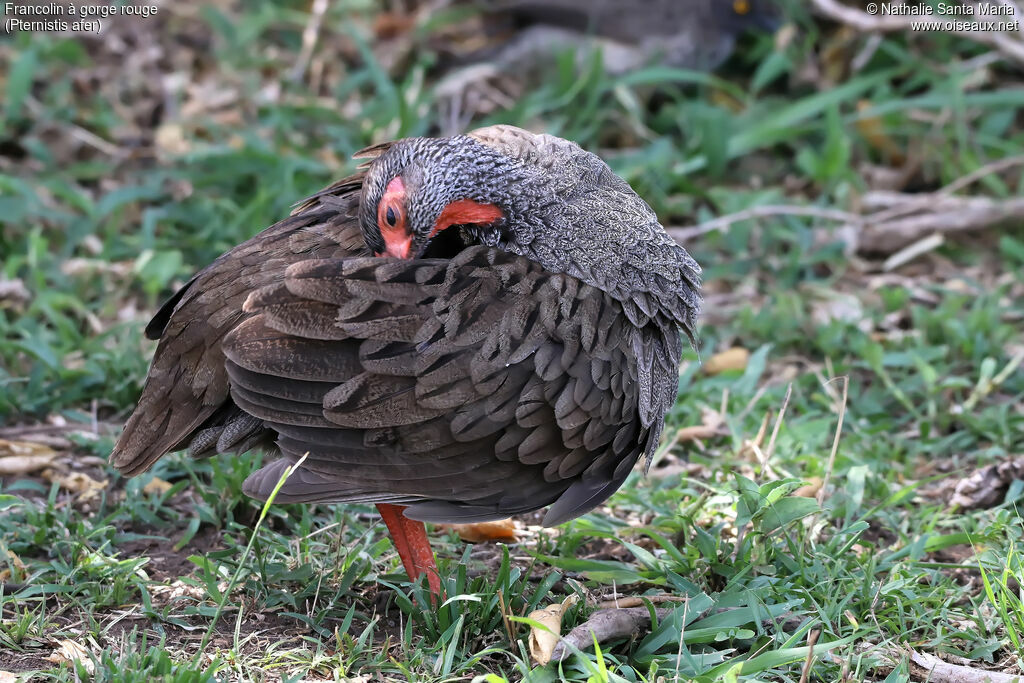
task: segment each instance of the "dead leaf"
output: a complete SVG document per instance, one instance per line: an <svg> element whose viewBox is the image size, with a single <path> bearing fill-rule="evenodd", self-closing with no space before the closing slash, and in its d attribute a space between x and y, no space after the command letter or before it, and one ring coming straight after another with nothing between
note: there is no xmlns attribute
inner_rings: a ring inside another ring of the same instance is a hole
<svg viewBox="0 0 1024 683"><path fill-rule="evenodd" d="M76 663L80 664L90 675L94 673L95 668L95 664L86 648L78 643L70 640L58 640L57 647L54 651L47 659L52 662L59 664L67 662L72 664Z"/></svg>
<svg viewBox="0 0 1024 683"><path fill-rule="evenodd" d="M740 347L733 347L714 355L704 364L704 371L709 375L714 375L731 370L744 370L749 362L750 353L747 349Z"/></svg>
<svg viewBox="0 0 1024 683"><path fill-rule="evenodd" d="M505 519L496 521L466 524L437 525L442 529L450 529L456 532L462 540L470 543L491 542L497 542L514 543L518 541L515 525L512 519Z"/></svg>
<svg viewBox="0 0 1024 683"><path fill-rule="evenodd" d="M170 122L161 124L156 130L154 137L155 146L159 155L168 157L172 157L184 155L191 149L191 145L187 139L182 125L177 123Z"/></svg>
<svg viewBox="0 0 1024 683"><path fill-rule="evenodd" d="M9 280L0 276L0 305L10 304L13 307L17 307L31 300L31 294L24 284L22 280L17 278Z"/></svg>
<svg viewBox="0 0 1024 683"><path fill-rule="evenodd" d="M724 427L724 418L718 411L708 408L702 408L701 425L692 425L680 428L673 435L668 450L674 448L677 444L692 441L699 441L727 435L728 431Z"/></svg>
<svg viewBox="0 0 1024 683"><path fill-rule="evenodd" d="M870 100L861 100L856 104L859 115L855 122L855 126L863 137L868 141L869 145L882 154L891 165L901 166L907 159L903 149L889 134L882 118L877 115L870 115L870 111L874 105Z"/></svg>
<svg viewBox="0 0 1024 683"><path fill-rule="evenodd" d="M93 479L87 474L80 472L65 474L52 469L48 469L43 472L43 477L49 481L57 483L59 487L73 493L78 494L78 502L90 500L95 497L106 488L109 482L105 479L100 481Z"/></svg>
<svg viewBox="0 0 1024 683"><path fill-rule="evenodd" d="M19 679L17 674L11 672L5 671L0 670L0 683L16 683Z"/></svg>
<svg viewBox="0 0 1024 683"><path fill-rule="evenodd" d="M162 495L172 488L173 484L154 476L142 489L143 493L148 494Z"/></svg>
<svg viewBox="0 0 1024 683"><path fill-rule="evenodd" d="M26 474L46 467L57 456L57 452L45 445L31 442L0 440L0 475L11 475Z"/></svg>
<svg viewBox="0 0 1024 683"><path fill-rule="evenodd" d="M560 603L549 605L542 609L533 611L528 615L529 619L543 625L547 629L532 625L528 641L531 656L538 665L543 666L550 661L552 653L560 638L562 617L567 609L578 601L578 595L572 593Z"/></svg>
<svg viewBox="0 0 1024 683"><path fill-rule="evenodd" d="M796 489L792 495L795 496L810 498L814 498L820 490L823 483L822 479L818 477L808 478L808 483Z"/></svg>
<svg viewBox="0 0 1024 683"><path fill-rule="evenodd" d="M675 441L679 443L688 441L710 439L720 434L720 428L703 425L695 425L681 428L676 433Z"/></svg>
<svg viewBox="0 0 1024 683"><path fill-rule="evenodd" d="M834 321L853 325L865 333L871 332L873 328L873 323L870 317L864 314L864 305L858 297L852 294L815 288L806 288L807 296L810 301L810 317L816 326L826 326Z"/></svg>
<svg viewBox="0 0 1024 683"><path fill-rule="evenodd" d="M853 57L859 35L855 30L847 26L841 26L839 29L824 37L820 53L820 68L822 85L833 85L845 81L850 69L850 63Z"/></svg>
<svg viewBox="0 0 1024 683"><path fill-rule="evenodd" d="M17 554L8 549L5 551L8 558L9 563L18 570L23 573L27 572L27 567Z"/></svg>
<svg viewBox="0 0 1024 683"><path fill-rule="evenodd" d="M964 510L994 507L1002 502L1011 483L1015 480L1024 478L1024 456L982 467L956 483L950 503Z"/></svg>
<svg viewBox="0 0 1024 683"><path fill-rule="evenodd" d="M393 12L382 12L375 17L373 31L378 40L388 40L400 37L410 32L415 27L415 18L410 15L401 14Z"/></svg>
<svg viewBox="0 0 1024 683"><path fill-rule="evenodd" d="M162 607L182 598L188 598L200 601L204 599L206 595L205 589L185 583L179 579L174 581L170 584L152 585L149 588L154 604Z"/></svg>

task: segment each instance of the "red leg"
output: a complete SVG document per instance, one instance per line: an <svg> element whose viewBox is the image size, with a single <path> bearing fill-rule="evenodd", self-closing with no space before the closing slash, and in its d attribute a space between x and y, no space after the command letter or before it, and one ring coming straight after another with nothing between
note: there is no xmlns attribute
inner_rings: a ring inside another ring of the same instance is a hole
<svg viewBox="0 0 1024 683"><path fill-rule="evenodd" d="M388 528L406 571L411 580L415 580L423 573L427 573L429 586L434 599L441 597L441 589L439 575L432 550L423 523L406 518L403 513L407 506L381 503L376 506Z"/></svg>

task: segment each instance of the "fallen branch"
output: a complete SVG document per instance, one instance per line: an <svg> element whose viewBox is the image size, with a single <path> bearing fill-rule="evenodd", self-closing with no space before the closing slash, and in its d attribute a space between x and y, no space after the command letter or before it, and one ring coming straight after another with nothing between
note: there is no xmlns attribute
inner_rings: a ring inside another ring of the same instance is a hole
<svg viewBox="0 0 1024 683"><path fill-rule="evenodd" d="M997 224L1013 220L1024 220L1024 198L998 199L986 197L962 197L955 194L985 177L1024 165L1024 155L1016 155L985 164L933 192L916 194L891 191L873 191L864 195L860 202L863 214L812 206L786 205L769 205L757 206L713 219L699 225L666 228L670 235L678 242L685 245L690 239L719 230L727 230L732 224L754 219L781 216L802 216L840 223L839 234L851 232L853 236L849 240L858 252L891 253L913 246L889 264L887 270L896 267L934 247L943 234L986 229Z"/></svg>
<svg viewBox="0 0 1024 683"><path fill-rule="evenodd" d="M1024 679L1020 676L985 670L946 662L933 655L910 651L910 658L913 664L926 671L929 683L1022 683Z"/></svg>
<svg viewBox="0 0 1024 683"><path fill-rule="evenodd" d="M682 596L666 595L653 595L651 596L633 596L617 598L615 597L610 597L598 603L598 609L620 609L638 607L643 607L646 601L655 604L669 602L684 602L688 599Z"/></svg>
<svg viewBox="0 0 1024 683"><path fill-rule="evenodd" d="M855 229L856 250L860 252L893 253L929 235L982 230L1012 220L1024 220L1024 198L996 199L985 197L961 197L947 195L941 192L921 194L877 191L868 193L862 199L864 208L875 212L862 215L846 212L795 206L770 206L756 207L717 218L697 226L668 228L669 235L684 245L689 239L747 220L782 215L810 216L843 223Z"/></svg>
<svg viewBox="0 0 1024 683"><path fill-rule="evenodd" d="M681 243L692 238L718 230L727 228L735 223L758 218L780 216L792 216L815 217L837 222L858 223L861 219L859 215L844 211L808 206L784 205L763 205L753 207L708 221L699 225L682 227L670 227L666 230L675 240Z"/></svg>
<svg viewBox="0 0 1024 683"><path fill-rule="evenodd" d="M601 609L592 613L586 622L575 628L558 642L551 654L551 661L561 661L572 655L573 649L585 650L593 646L595 639L599 643L621 638L628 638L636 636L651 626L651 613L647 607L618 608ZM659 619L666 617L674 610L670 608L656 608L655 611Z"/></svg>
<svg viewBox="0 0 1024 683"><path fill-rule="evenodd" d="M835 0L812 0L812 5L818 13L828 18L860 31L869 33L911 31L914 24L922 17L888 14L883 11L873 15L852 7L847 6ZM1024 67L1024 40L1010 33L993 31L953 30L948 33L965 37L977 42L994 48L1008 59ZM1021 15L1016 5L1011 5L1015 8L1014 18L1021 19Z"/></svg>
<svg viewBox="0 0 1024 683"><path fill-rule="evenodd" d="M862 653L870 652L881 660L877 666L879 673L891 672L898 667L903 659L909 657L911 664L913 680L921 680L930 683L1024 683L1024 676L979 668L969 665L971 660L951 655L946 657L958 659L962 664L951 663L933 655L912 650L898 648L882 649L863 641L856 646L856 651ZM833 663L839 665L848 664L848 657L831 652L824 656Z"/></svg>
<svg viewBox="0 0 1024 683"><path fill-rule="evenodd" d="M898 219L875 222L870 214L861 219L863 226L859 236L858 251L891 253L908 245L931 233L951 233L984 229L1007 221L1024 219L1024 197L1001 200L984 197L960 197L931 193L925 195L878 191L868 193L862 198L866 209L889 209L898 208L913 214Z"/></svg>

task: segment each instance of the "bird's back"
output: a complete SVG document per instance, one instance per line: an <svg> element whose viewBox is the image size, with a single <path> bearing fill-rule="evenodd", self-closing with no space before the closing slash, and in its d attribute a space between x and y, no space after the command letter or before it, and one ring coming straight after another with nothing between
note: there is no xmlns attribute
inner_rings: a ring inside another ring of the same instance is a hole
<svg viewBox="0 0 1024 683"><path fill-rule="evenodd" d="M148 337L159 341L140 399L110 457L111 464L128 475L140 474L165 453L190 447L195 456L216 453L216 443L224 434L224 427L241 417L231 401L221 342L227 333L246 318L241 307L251 291L281 281L289 264L311 258L335 258L366 253L357 220L359 175L343 180L308 201L299 211L223 254L191 280L163 305L145 330ZM229 434L233 446L241 445L257 428L248 433Z"/></svg>

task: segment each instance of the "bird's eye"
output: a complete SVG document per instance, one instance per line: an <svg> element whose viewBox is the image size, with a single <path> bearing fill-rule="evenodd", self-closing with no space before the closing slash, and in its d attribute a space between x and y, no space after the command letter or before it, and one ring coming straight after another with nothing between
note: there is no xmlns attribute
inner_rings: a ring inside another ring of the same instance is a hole
<svg viewBox="0 0 1024 683"><path fill-rule="evenodd" d="M386 210L385 219L388 225L395 227L397 220L397 216L392 206L388 206Z"/></svg>
<svg viewBox="0 0 1024 683"><path fill-rule="evenodd" d="M733 4L733 8L736 13L740 15L745 15L751 11L750 2L747 0L734 0Z"/></svg>

